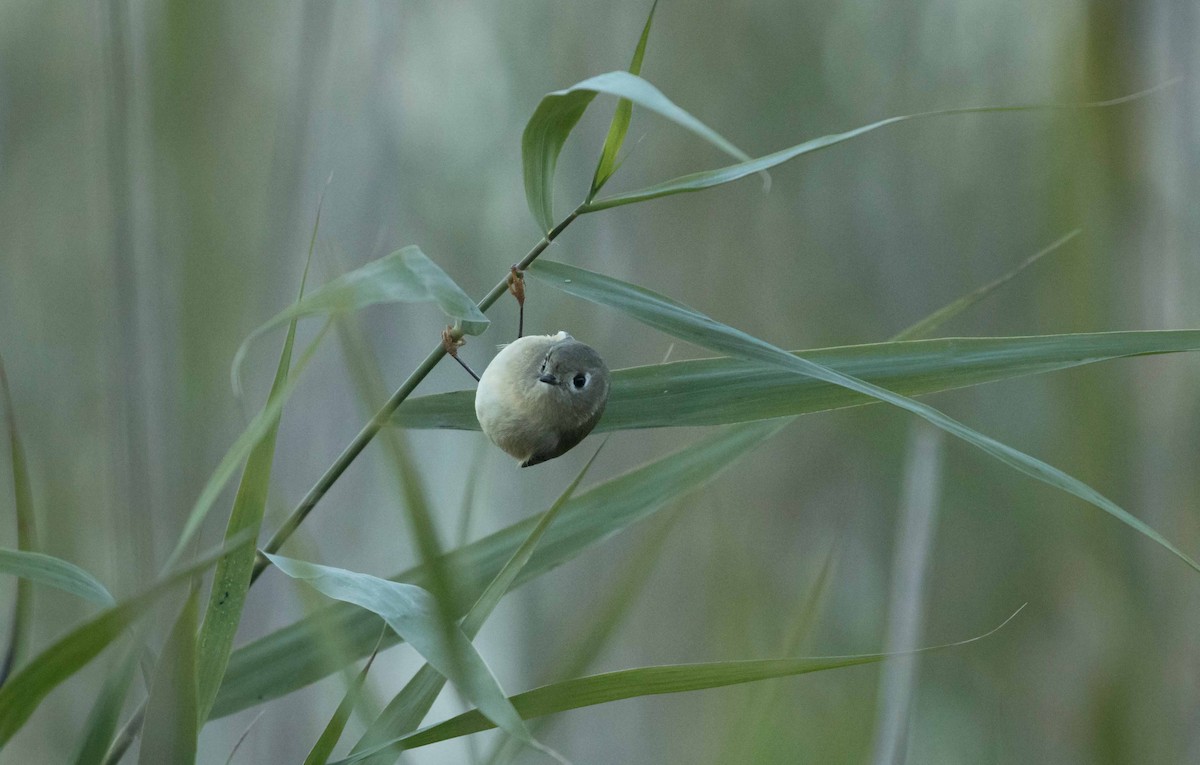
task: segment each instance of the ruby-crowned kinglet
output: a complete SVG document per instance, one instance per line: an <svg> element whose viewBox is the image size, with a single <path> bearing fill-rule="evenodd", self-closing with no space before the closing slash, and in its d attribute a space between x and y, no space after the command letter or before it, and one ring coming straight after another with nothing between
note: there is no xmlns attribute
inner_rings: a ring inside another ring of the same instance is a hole
<svg viewBox="0 0 1200 765"><path fill-rule="evenodd" d="M595 350L562 331L554 335L525 336L503 347L480 377L475 398L475 410L483 431L491 441L519 461L521 467L528 467L560 456L580 442L593 429L604 411L609 391L609 370Z"/></svg>

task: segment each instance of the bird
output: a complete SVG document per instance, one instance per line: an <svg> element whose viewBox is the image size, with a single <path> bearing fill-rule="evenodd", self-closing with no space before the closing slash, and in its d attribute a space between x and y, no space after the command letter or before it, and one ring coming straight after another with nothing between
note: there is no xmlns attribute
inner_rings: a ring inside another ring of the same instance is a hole
<svg viewBox="0 0 1200 765"><path fill-rule="evenodd" d="M609 370L597 351L563 331L550 335L527 335L504 346L480 377L475 397L475 411L483 433L498 447L516 459L523 469L563 455L591 433L603 414L610 389Z"/></svg>

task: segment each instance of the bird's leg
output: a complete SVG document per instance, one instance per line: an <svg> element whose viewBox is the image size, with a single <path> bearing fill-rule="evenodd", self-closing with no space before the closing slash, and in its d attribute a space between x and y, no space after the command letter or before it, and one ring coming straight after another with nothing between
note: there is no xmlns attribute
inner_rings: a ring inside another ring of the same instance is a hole
<svg viewBox="0 0 1200 765"><path fill-rule="evenodd" d="M470 366L457 356L457 349L465 344L461 330L451 326L447 326L442 332L442 342L444 351L462 366L476 381L480 381L480 376L473 371Z"/></svg>
<svg viewBox="0 0 1200 765"><path fill-rule="evenodd" d="M525 285L523 273L516 265L510 266L510 273L507 278L509 292L516 298L519 306L518 340L523 336L523 319L525 296Z"/></svg>

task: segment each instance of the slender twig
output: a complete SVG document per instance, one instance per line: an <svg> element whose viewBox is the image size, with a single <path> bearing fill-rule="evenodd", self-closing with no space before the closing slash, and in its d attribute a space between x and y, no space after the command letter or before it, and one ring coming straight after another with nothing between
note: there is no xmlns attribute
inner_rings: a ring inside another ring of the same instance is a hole
<svg viewBox="0 0 1200 765"><path fill-rule="evenodd" d="M445 348L439 343L388 400L364 426L309 491L261 550L266 553L276 553L364 448L390 420L395 411L446 354ZM580 214L578 207L545 235L514 268L525 270ZM507 275L478 302L478 308L485 312L510 288ZM270 562L260 554L255 562L251 583L255 581Z"/></svg>

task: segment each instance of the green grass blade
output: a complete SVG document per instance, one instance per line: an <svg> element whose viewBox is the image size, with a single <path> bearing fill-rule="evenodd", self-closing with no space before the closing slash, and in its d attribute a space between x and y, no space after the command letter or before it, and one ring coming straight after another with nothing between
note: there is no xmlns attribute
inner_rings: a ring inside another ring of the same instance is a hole
<svg viewBox="0 0 1200 765"><path fill-rule="evenodd" d="M201 723L206 720L225 670L245 604L256 554L254 548L246 548L224 558L217 564L199 636L197 671L199 682L198 710ZM248 455L227 525L225 538L229 539L249 528L256 538L260 532L269 491L277 434L282 413L282 408ZM287 383L294 345L297 319L291 319L267 400L279 397ZM296 304L302 300L315 246L324 194L317 209Z"/></svg>
<svg viewBox="0 0 1200 765"><path fill-rule="evenodd" d="M348 688L339 705L304 761L304 765L325 765L331 756L358 701L368 673L378 653L378 640L376 647L362 669Z"/></svg>
<svg viewBox="0 0 1200 765"><path fill-rule="evenodd" d="M625 71L613 71L590 78L565 89L546 94L528 121L522 137L522 154L527 202L534 217L544 233L553 229L553 182L558 158L566 140L593 99L600 94L612 95L653 111L703 138L724 152L744 162L751 158L727 140L666 98L657 88L642 78Z"/></svg>
<svg viewBox="0 0 1200 765"><path fill-rule="evenodd" d="M629 100L622 98L618 103L604 143L600 159L596 168L588 198L592 198L612 176L616 169L618 155L625 139L631 119L633 103ZM644 55L658 0L654 0L650 10L628 71L634 75L640 75Z"/></svg>
<svg viewBox="0 0 1200 765"><path fill-rule="evenodd" d="M36 520L25 452L19 435L13 403L3 361L0 357L0 403L3 407L9 446L14 495L17 538L17 546L20 551L33 552L36 548ZM22 578L17 585L8 645L0 666L0 686L4 683L25 652L32 626L32 589L30 580Z"/></svg>
<svg viewBox="0 0 1200 765"><path fill-rule="evenodd" d="M708 689L878 662L890 656L884 653L852 656L736 661L644 667L611 672L554 683L512 697L513 705L525 719L632 698ZM387 744L412 749L486 730L492 727L487 719L474 710ZM958 642L923 648L909 653L922 653L962 646L987 638L1001 629L1019 613L1020 609L999 626L982 635ZM366 753L339 761L336 765L350 765L370 755Z"/></svg>
<svg viewBox="0 0 1200 765"><path fill-rule="evenodd" d="M72 761L76 765L97 765L103 761L116 730L122 708L136 669L139 651L136 646L130 646L116 667L106 679L84 726L84 735Z"/></svg>
<svg viewBox="0 0 1200 765"><path fill-rule="evenodd" d="M48 693L85 666L160 599L184 581L214 565L220 557L241 545L251 544L253 540L247 534L200 558L194 563L160 580L142 593L108 609L71 631L16 672L0 690L0 749L19 730Z"/></svg>
<svg viewBox="0 0 1200 765"><path fill-rule="evenodd" d="M804 359L905 395L913 396L1034 374L1041 374L1123 357L1200 350L1200 329L986 338L955 338L870 344L792 352ZM796 415L875 403L875 399L832 383L797 375L777 365L726 357L614 370L609 402L595 433L642 428L718 425ZM400 427L478 430L473 391L458 391L409 399L399 409L395 421Z"/></svg>
<svg viewBox="0 0 1200 765"><path fill-rule="evenodd" d="M783 428L786 420L733 426L710 434L689 447L592 488L568 501L517 579L517 585L544 574L641 519L647 517L681 495L706 485L728 466ZM339 604L329 610L272 633L234 652L213 712L214 717L230 714L305 686L338 669L321 650L319 623L328 623L340 633L359 658L369 653L378 632L377 619L359 609ZM480 594L538 522L531 517L447 554L447 565L462 573L464 589ZM418 584L428 579L428 569L422 566L403 572L393 578Z"/></svg>
<svg viewBox="0 0 1200 765"><path fill-rule="evenodd" d="M185 765L195 762L199 729L197 671L198 589L195 584L168 637L156 666L146 705L146 714L142 729L142 741L139 756L139 765Z"/></svg>
<svg viewBox="0 0 1200 765"><path fill-rule="evenodd" d="M685 305L659 294L628 283L564 264L540 260L527 272L569 294L619 310L647 325L687 341L715 351L769 364L847 388L911 412L1020 472L1077 497L1109 514L1171 552L1196 571L1200 571L1200 565L1155 530L1085 483L1042 461L974 430L939 411L912 399L789 353L750 335L723 324Z"/></svg>
<svg viewBox="0 0 1200 765"><path fill-rule="evenodd" d="M317 315L333 317L354 312L369 306L387 303L410 303L433 302L450 318L460 323L464 333L477 336L487 328L489 321L472 300L445 272L416 246L408 246L382 258L372 261L329 282L257 328L243 341L235 355L231 370L231 382L236 392L240 390L240 367L251 342L269 330L296 319Z"/></svg>
<svg viewBox="0 0 1200 765"><path fill-rule="evenodd" d="M115 601L107 589L93 575L76 565L61 559L45 554L18 550L0 549L0 572L15 575L25 580L51 586L94 603L107 606L113 605Z"/></svg>
<svg viewBox="0 0 1200 765"><path fill-rule="evenodd" d="M893 337L893 341L915 340L927 337L943 324L984 299L997 289L1046 256L1058 250L1064 245L1082 233L1082 229L1075 229L1025 260L1003 275L935 311L923 319L910 326Z"/></svg>
<svg viewBox="0 0 1200 765"><path fill-rule="evenodd" d="M1176 82L1172 81L1141 92L1106 101L1075 104L1050 104L956 108L891 117L841 133L828 135L813 139L759 158L745 160L730 166L685 175L635 191L617 194L587 202L578 209L579 213L588 213L682 193L696 192L730 183L755 173L760 173L797 157L834 146L881 128L913 120L942 116L983 113L1064 110L1099 108L1124 104L1160 91Z"/></svg>
<svg viewBox="0 0 1200 765"><path fill-rule="evenodd" d="M308 346L297 363L285 386L269 398L263 409L258 412L227 451L203 488L186 521L181 535L163 568L168 571L180 560L223 488L264 437L275 428L284 406L299 383L303 371L319 346L330 326L328 322Z"/></svg>
<svg viewBox="0 0 1200 765"><path fill-rule="evenodd" d="M462 632L472 640L503 597L507 593L530 558L545 532L586 475L602 448L602 444L543 516L479 597L461 623ZM368 749L380 742L414 730L419 726L441 691L444 679L430 664L425 664L371 725L352 749L352 753Z"/></svg>
<svg viewBox="0 0 1200 765"><path fill-rule="evenodd" d="M532 738L520 717L512 707L487 665L464 634L457 630L452 633L454 644L449 644L441 624L437 605L429 592L415 585L391 581L368 575L268 554L272 563L285 574L304 581L328 597L358 606L381 617L432 666L453 682L460 692L509 735L532 744Z"/></svg>

